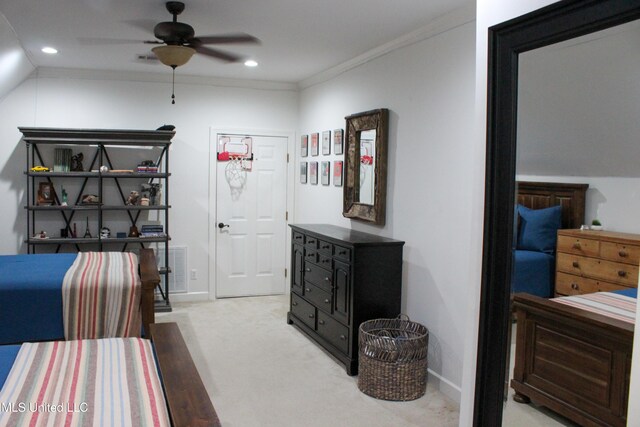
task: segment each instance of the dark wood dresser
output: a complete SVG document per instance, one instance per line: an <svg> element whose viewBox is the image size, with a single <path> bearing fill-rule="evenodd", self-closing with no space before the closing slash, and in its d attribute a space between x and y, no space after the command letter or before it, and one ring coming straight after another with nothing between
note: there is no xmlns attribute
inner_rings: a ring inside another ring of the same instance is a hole
<svg viewBox="0 0 640 427"><path fill-rule="evenodd" d="M344 365L349 375L356 375L358 364L358 328L363 321L378 318L395 318L401 311L402 271L402 253L404 242L330 225L315 224L311 225L290 225L292 232L291 281L291 303L287 321L297 327Z"/></svg>

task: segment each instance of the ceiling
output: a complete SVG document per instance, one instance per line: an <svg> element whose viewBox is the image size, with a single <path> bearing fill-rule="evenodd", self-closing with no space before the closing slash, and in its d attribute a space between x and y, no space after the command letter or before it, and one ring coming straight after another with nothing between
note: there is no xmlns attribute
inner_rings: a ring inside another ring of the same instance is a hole
<svg viewBox="0 0 640 427"><path fill-rule="evenodd" d="M229 64L198 55L176 71L185 75L287 82L299 82L422 27L447 13L473 3L468 0L183 0L187 8L177 19L194 27L196 36L246 32L262 40L260 45L227 45L218 47L255 59L260 65L250 69L239 63ZM0 10L12 27L34 66L146 72L169 72L168 68L155 61L137 59L139 55L151 54L151 45L141 42L153 39L153 27L157 22L172 20L163 0L0 0ZM47 55L41 52L42 46L53 46L60 51L57 55Z"/></svg>

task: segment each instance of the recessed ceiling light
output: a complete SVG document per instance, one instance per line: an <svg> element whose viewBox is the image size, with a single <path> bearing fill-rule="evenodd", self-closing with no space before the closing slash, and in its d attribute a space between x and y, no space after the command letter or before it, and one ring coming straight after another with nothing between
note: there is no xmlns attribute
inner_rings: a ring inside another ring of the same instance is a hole
<svg viewBox="0 0 640 427"><path fill-rule="evenodd" d="M254 67L258 66L258 63L254 60L249 60L245 61L244 65L248 67Z"/></svg>
<svg viewBox="0 0 640 427"><path fill-rule="evenodd" d="M42 52L49 54L54 54L58 53L58 50L52 47L44 47L40 50L42 50Z"/></svg>

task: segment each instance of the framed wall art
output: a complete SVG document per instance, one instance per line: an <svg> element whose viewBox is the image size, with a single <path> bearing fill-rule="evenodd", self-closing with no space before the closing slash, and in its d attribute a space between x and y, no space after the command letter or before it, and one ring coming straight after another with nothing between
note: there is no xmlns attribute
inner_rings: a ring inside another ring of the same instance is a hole
<svg viewBox="0 0 640 427"><path fill-rule="evenodd" d="M311 136L311 155L314 156L318 156L319 154L319 133L312 133Z"/></svg>
<svg viewBox="0 0 640 427"><path fill-rule="evenodd" d="M318 162L310 162L309 169L309 178L310 184L315 185L319 184L318 183Z"/></svg>
<svg viewBox="0 0 640 427"><path fill-rule="evenodd" d="M343 161L334 161L333 176L334 187L335 186L340 187L342 186L343 168Z"/></svg>
<svg viewBox="0 0 640 427"><path fill-rule="evenodd" d="M324 131L322 134L322 154L325 155L330 155L331 153L331 131Z"/></svg>
<svg viewBox="0 0 640 427"><path fill-rule="evenodd" d="M301 162L300 165L300 183L305 184L307 183L307 176L308 162Z"/></svg>
<svg viewBox="0 0 640 427"><path fill-rule="evenodd" d="M327 187L330 183L330 162L328 161L324 161L322 162L321 163L321 181L322 185L327 185Z"/></svg>
<svg viewBox="0 0 640 427"><path fill-rule="evenodd" d="M334 153L334 154L339 155L343 154L343 133L344 135L343 129L336 129L333 131Z"/></svg>
<svg viewBox="0 0 640 427"><path fill-rule="evenodd" d="M307 157L308 155L308 135L302 135L301 138L301 142L300 149L301 157Z"/></svg>

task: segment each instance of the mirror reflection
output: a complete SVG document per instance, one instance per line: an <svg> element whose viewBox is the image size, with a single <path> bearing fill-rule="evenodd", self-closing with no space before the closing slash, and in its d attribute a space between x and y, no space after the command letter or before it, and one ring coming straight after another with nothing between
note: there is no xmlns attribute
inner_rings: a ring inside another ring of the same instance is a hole
<svg viewBox="0 0 640 427"><path fill-rule="evenodd" d="M359 178L360 181L359 202L368 205L373 205L375 190L375 151L376 129L371 129L369 130L360 131L360 142L359 147L360 151Z"/></svg>

